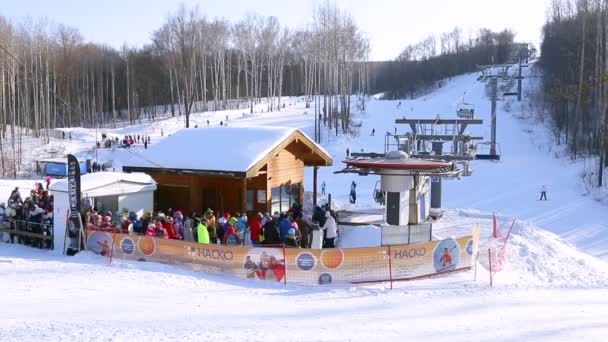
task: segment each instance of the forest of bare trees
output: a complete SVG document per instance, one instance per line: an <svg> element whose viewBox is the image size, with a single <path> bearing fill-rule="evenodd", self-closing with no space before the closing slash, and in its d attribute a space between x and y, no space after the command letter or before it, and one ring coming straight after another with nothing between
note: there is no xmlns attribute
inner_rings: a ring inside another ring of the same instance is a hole
<svg viewBox="0 0 608 342"><path fill-rule="evenodd" d="M369 55L369 42L349 14L328 1L317 8L308 27L292 30L280 24L277 18L250 14L236 22L207 17L197 8L181 7L167 16L164 24L153 33L150 43L140 48L133 48L125 44L121 49L86 42L77 29L43 20L16 23L0 16L0 156L2 173L9 169L3 163L12 163L11 173L18 173L22 150L22 136L26 135L48 142L51 129L59 127L111 127L121 121L133 123L144 118L150 120L166 113L185 116L185 126L189 127L190 113L235 108L253 111L253 106L268 97L268 110L282 110L281 96L305 95L309 106L316 102L318 111L324 113L324 121L332 128L349 131L351 93L367 93L368 73L366 61Z"/></svg>
<svg viewBox="0 0 608 342"><path fill-rule="evenodd" d="M475 36L465 37L460 28L456 28L450 32L442 33L438 38L431 35L416 44L407 46L394 61L380 62L371 63L371 78L370 87L372 92L385 92L385 97L392 98L413 97L426 90L436 86L439 81L453 76L475 71L479 65L496 64L513 62L516 51L516 43L514 43L514 33L508 30L494 32L488 29L480 29Z"/></svg>
<svg viewBox="0 0 608 342"><path fill-rule="evenodd" d="M553 0L551 6L548 19L543 29L542 54L540 60L544 75L543 80L546 111L551 115L557 144L566 143L573 158L592 156L599 156L596 170L592 171L595 185L602 186L603 182L604 167L608 165L607 154L608 114L608 62L607 58L608 34L608 0Z"/></svg>

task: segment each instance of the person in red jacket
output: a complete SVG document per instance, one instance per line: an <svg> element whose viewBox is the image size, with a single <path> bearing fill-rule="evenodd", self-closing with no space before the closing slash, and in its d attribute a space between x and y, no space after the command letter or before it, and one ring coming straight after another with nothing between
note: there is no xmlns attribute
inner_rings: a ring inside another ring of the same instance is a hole
<svg viewBox="0 0 608 342"><path fill-rule="evenodd" d="M262 228L262 223L263 215L259 212L254 219L249 223L249 227L250 231L252 244L255 246L261 245L260 239L260 235Z"/></svg>
<svg viewBox="0 0 608 342"><path fill-rule="evenodd" d="M156 224L156 237L167 239L169 239L168 233L164 227L161 221L157 221Z"/></svg>
<svg viewBox="0 0 608 342"><path fill-rule="evenodd" d="M169 216L166 219L162 224L166 231L169 239L174 239L179 240L180 238L175 229L173 223L173 218Z"/></svg>
<svg viewBox="0 0 608 342"><path fill-rule="evenodd" d="M240 241L235 225L237 221L236 217L231 217L226 226L224 234L223 241L222 241L224 245L240 245Z"/></svg>

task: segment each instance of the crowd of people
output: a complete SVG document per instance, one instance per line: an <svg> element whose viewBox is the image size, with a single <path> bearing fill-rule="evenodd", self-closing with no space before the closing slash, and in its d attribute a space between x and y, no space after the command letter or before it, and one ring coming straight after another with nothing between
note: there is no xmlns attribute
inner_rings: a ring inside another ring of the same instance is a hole
<svg viewBox="0 0 608 342"><path fill-rule="evenodd" d="M205 244L269 246L279 246L283 244L288 247L301 248L334 248L337 235L337 224L331 211L326 207L315 207L311 223L304 219L301 207L294 205L287 213L276 212L272 215L265 213L257 213L250 220L246 214L226 212L218 218L213 210L209 208L201 214L196 213L186 216L182 211L170 209L153 214L151 211L146 211L139 217L135 212L125 209L121 211L100 213L94 207L84 215L88 228L98 230L126 234L137 234L166 239L180 240ZM313 234L313 230L318 230L318 234Z"/></svg>
<svg viewBox="0 0 608 342"><path fill-rule="evenodd" d="M122 140L117 137L112 138L108 136L104 133L102 133L102 142L97 141L97 147L101 148L103 143L103 147L106 148L118 147L123 148L129 148L136 143L143 144L146 149L150 142L150 137L142 135L125 135Z"/></svg>
<svg viewBox="0 0 608 342"><path fill-rule="evenodd" d="M52 232L54 201L53 196L49 194L48 189L49 182L47 179L47 189L44 189L42 183L37 183L35 187L25 199L22 199L18 186L12 191L7 203L4 202L0 203L0 226L4 228L8 228L14 231L23 232L41 235L51 236ZM3 240L7 242L20 243L40 248L52 248L52 240L34 237L26 234L17 234L12 233L3 233Z"/></svg>

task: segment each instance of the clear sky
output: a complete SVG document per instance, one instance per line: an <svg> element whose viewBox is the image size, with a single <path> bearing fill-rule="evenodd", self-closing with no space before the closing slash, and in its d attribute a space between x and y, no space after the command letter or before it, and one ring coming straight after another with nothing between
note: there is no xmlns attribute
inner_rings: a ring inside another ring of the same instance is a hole
<svg viewBox="0 0 608 342"><path fill-rule="evenodd" d="M151 33L162 25L167 13L176 10L181 3L188 5L198 4L201 11L209 17L222 17L232 21L240 19L248 12L255 12L267 16L277 16L282 24L294 28L301 27L311 20L313 10L322 0L41 0L2 0L0 14L12 20L20 21L28 16L35 19L45 17L57 22L78 28L86 40L120 47L125 41L130 45L140 46L149 41ZM540 40L540 32L550 0L335 0L340 7L350 11L361 28L371 38L372 60L394 59L406 45L417 42L428 35L450 31L456 26L460 26L466 36L482 27L498 30L509 28L516 32L518 41L532 42L538 47Z"/></svg>

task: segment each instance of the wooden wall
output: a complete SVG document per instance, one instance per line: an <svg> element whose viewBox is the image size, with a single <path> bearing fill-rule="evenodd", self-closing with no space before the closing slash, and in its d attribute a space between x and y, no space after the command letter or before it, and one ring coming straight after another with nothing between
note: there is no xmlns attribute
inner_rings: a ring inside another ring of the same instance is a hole
<svg viewBox="0 0 608 342"><path fill-rule="evenodd" d="M271 192L272 188L287 184L292 184L301 183L299 204L303 202L303 191L304 169L304 165L303 161L299 159L291 152L287 150L282 150L270 160L267 166L268 172L267 190L268 204L272 203Z"/></svg>
<svg viewBox="0 0 608 342"><path fill-rule="evenodd" d="M239 211L243 213L246 193L243 189L243 178L216 176L184 175L158 172L148 172L153 179L158 183L158 189L155 194L155 210L165 210L169 207L187 213L195 212L200 213L209 206L218 213ZM246 190L255 190L254 210L247 213L251 215L260 212L269 212L271 203L271 189L281 185L303 183L304 175L304 163L288 150L283 150L271 158L266 167L261 170L258 176L246 179ZM266 203L257 203L257 190L266 191ZM303 188L301 185L300 196L300 203L302 203Z"/></svg>
<svg viewBox="0 0 608 342"><path fill-rule="evenodd" d="M158 189L155 200L155 210L171 208L181 210L187 213L194 211L199 213L209 207L218 212L231 211L241 211L242 201L243 201L242 182L241 178L215 176L183 175L162 173L149 173L158 184ZM188 191L184 191L184 187L188 187Z"/></svg>

